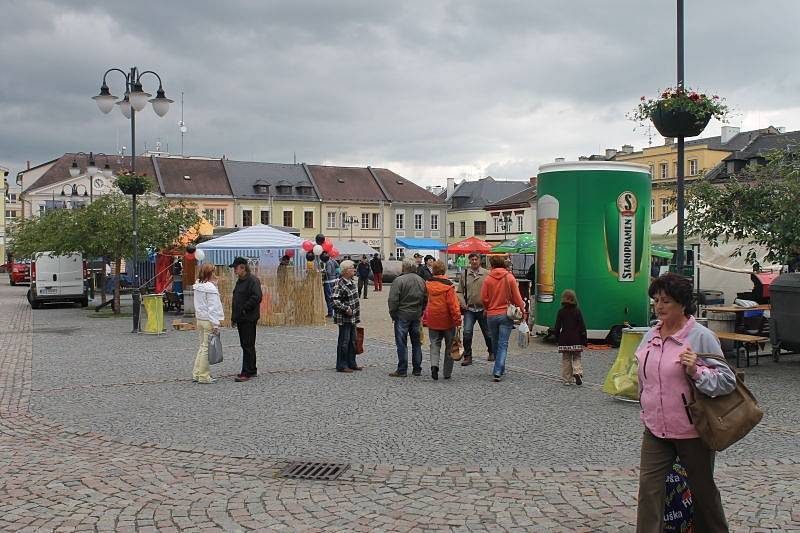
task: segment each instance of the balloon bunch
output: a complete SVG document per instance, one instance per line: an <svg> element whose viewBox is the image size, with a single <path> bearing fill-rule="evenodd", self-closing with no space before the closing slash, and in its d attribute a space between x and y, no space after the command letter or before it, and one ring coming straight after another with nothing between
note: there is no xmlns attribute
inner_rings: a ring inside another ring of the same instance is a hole
<svg viewBox="0 0 800 533"><path fill-rule="evenodd" d="M327 239L322 233L315 236L315 242L307 240L302 244L302 248L306 253L306 258L308 261L312 261L317 257L319 257L325 254L330 257L335 257L339 255L338 251L334 246L331 240Z"/></svg>
<svg viewBox="0 0 800 533"><path fill-rule="evenodd" d="M186 252L183 258L185 261L194 260L200 262L204 259L205 255L204 251L201 249L197 249L194 244L189 244L186 248Z"/></svg>

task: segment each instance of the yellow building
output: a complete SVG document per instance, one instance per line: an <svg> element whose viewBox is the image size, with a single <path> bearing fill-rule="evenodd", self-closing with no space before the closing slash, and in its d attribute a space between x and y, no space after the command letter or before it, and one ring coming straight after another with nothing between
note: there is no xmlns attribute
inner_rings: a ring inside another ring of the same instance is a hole
<svg viewBox="0 0 800 533"><path fill-rule="evenodd" d="M677 141L668 137L663 145L648 147L640 151L633 151L631 146L624 146L622 151L613 154L614 160L641 164L649 166L652 178L653 190L650 207L651 221L657 221L663 219L675 209L677 166ZM700 178L720 164L722 160L735 151L742 149L759 134L773 130L774 128L744 132L740 132L738 127L723 126L720 136L690 140L685 143L685 182L687 186Z"/></svg>

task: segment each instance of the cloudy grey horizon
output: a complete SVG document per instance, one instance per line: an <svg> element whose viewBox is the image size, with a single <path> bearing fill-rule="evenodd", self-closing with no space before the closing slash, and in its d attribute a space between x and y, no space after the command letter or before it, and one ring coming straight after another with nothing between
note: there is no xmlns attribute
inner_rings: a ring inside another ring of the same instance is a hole
<svg viewBox="0 0 800 533"><path fill-rule="evenodd" d="M278 2L229 1L165 2L31 1L3 0L0 23L0 164L14 173L72 151L113 153L130 145L130 123L116 110L103 116L90 98L98 93L103 72L110 67L152 69L161 75L167 95L175 101L166 117L158 118L149 107L137 116L137 152L161 144L163 150L180 154L180 96L184 92L185 154L273 162L301 161L316 164L386 167L422 185L443 185L447 177L475 179L485 176L523 180L537 173L538 166L561 156L569 160L629 144L639 149L664 142L655 130L637 129L626 117L643 95L650 97L675 83L675 1L465 1L392 2L363 0ZM800 39L793 25L800 15L800 2L777 0L756 6L746 0L686 2L686 85L724 96L736 111L729 124L747 130L773 125L800 130L800 73L794 68ZM124 93L122 76L113 73L107 78L113 95ZM703 136L719 135L721 124L713 120ZM156 78L144 77L145 91L156 93Z"/></svg>

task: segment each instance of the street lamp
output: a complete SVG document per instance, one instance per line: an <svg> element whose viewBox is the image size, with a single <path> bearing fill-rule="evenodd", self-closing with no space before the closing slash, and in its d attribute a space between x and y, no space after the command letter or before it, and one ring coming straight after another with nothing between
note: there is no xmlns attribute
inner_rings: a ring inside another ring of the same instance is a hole
<svg viewBox="0 0 800 533"><path fill-rule="evenodd" d="M69 196L70 198L79 196L88 197L89 193L85 185L81 184L74 184L70 185L64 185L62 188L61 195L62 197ZM70 200L70 204L74 209L75 205L74 200ZM81 195L79 188L83 188L83 192Z"/></svg>
<svg viewBox="0 0 800 533"><path fill-rule="evenodd" d="M350 242L354 242L353 233L353 225L355 224L359 224L357 217L351 215L346 217L345 217L343 221L345 225L349 225L350 231Z"/></svg>
<svg viewBox="0 0 800 533"><path fill-rule="evenodd" d="M135 174L135 161L136 154L135 145L135 120L136 112L144 110L148 101L152 104L154 112L160 117L165 116L173 100L166 98L160 75L150 70L140 72L138 67L131 67L128 73L116 67L109 69L104 73L99 95L92 97L103 114L109 114L116 102L125 117L130 119L131 129L131 173ZM137 269L138 228L136 214L136 194L132 194L133 254L133 333L139 332L140 306L141 295ZM125 77L125 90L123 99L119 99L111 93L107 84L107 75L112 72L118 72ZM143 90L143 86L141 80L147 73L158 78L158 87L155 98L148 100L151 95Z"/></svg>
<svg viewBox="0 0 800 533"><path fill-rule="evenodd" d="M504 233L504 241L507 240L507 236L508 230L512 227L513 221L512 217L508 214L504 214L503 217L498 220L498 225L503 229Z"/></svg>
<svg viewBox="0 0 800 533"><path fill-rule="evenodd" d="M87 163L86 172L89 176L89 193L90 203L93 203L93 186L94 178L100 175L110 179L114 176L113 171L108 162L108 158L107 154L101 152L96 154L92 152L88 154L81 152L76 153L69 170L70 176L76 178L81 174L81 170L76 158L81 155L87 157ZM95 156L103 156L105 160L104 168L100 169L96 163Z"/></svg>

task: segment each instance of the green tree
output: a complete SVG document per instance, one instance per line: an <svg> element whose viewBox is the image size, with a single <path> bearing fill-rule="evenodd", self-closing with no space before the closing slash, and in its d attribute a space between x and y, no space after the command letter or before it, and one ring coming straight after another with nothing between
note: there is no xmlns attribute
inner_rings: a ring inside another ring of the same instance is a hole
<svg viewBox="0 0 800 533"><path fill-rule="evenodd" d="M113 263L115 275L120 276L122 258L132 258L132 215L130 198L118 193L102 195L91 204L78 209L49 211L37 218L22 221L13 228L14 252L19 256L30 256L41 251L52 251L58 254L79 252L86 258L105 257ZM160 199L153 203L140 203L137 207L138 233L138 258L145 258L148 249L161 250L171 248L183 233L199 224L200 218L194 206L186 203ZM119 313L119 285L117 281L114 294L114 310Z"/></svg>
<svg viewBox="0 0 800 533"><path fill-rule="evenodd" d="M755 265L762 262L788 264L795 262L800 254L800 217L797 210L800 205L800 152L793 150L778 150L766 154L766 163L762 165L751 165L722 185L716 185L703 181L696 183L688 189L686 231L698 235L713 245L733 241L746 242L736 248L734 255L744 255L746 262ZM763 247L768 251L763 257L759 257L756 245Z"/></svg>

